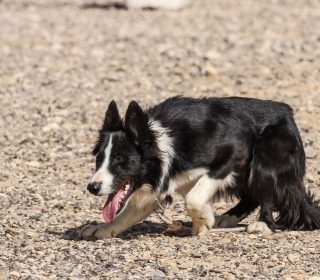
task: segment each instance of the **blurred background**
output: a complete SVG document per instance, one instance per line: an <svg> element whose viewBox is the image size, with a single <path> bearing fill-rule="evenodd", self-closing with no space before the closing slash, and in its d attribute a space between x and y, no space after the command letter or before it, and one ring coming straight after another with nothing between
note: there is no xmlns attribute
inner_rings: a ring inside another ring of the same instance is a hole
<svg viewBox="0 0 320 280"><path fill-rule="evenodd" d="M204 241L189 239L185 243L182 238L163 237L130 243L102 243L73 243L59 238L67 228L81 225L85 220L101 220L100 208L104 202L86 193L85 186L93 171L94 161L90 154L107 105L111 99L116 99L122 114L130 100L135 99L144 107L156 104L173 95L202 96L243 96L284 101L293 106L306 148L308 169L306 181L311 190L318 192L320 184L319 140L320 134L320 2L316 0L194 0L180 10L158 9L128 9L123 1L96 0L1 0L0 6L0 217L3 223L0 227L0 266L5 271L10 271L12 279L43 279L49 275L64 279L68 276L77 277L127 277L134 275L138 278L147 273L161 277L180 277L184 279L202 277L229 279L257 277L271 278L286 275L298 279L307 279L319 271L319 242L310 249L304 242L320 238L312 232L308 238L300 234L293 240L286 236L279 240L262 241L236 235L216 235ZM259 248L259 242L264 242L268 261L273 268L266 269L266 264L258 258L253 262L255 252L249 252L249 258L241 255L241 247L220 249L231 237L244 248ZM143 257L151 250L157 250L160 245L169 257ZM297 249L299 267L287 259L287 252ZM176 218L185 219L183 207L177 203L172 214ZM110 244L106 253L116 263L106 268L105 245ZM221 245L207 252L213 239ZM136 262L138 258L153 259L154 263ZM124 253L133 243L136 253ZM191 256L195 249L200 252L201 256ZM212 262L213 256L217 261L215 271ZM280 245L288 249L281 252ZM241 270L242 263L249 264ZM179 259L186 260L177 265ZM163 240L169 244L164 247ZM159 268L168 267L168 271Z"/></svg>

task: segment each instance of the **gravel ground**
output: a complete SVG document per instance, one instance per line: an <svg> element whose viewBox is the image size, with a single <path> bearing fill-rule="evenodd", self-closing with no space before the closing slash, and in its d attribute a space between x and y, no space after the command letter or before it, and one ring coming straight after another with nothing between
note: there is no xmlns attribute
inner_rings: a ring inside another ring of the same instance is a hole
<svg viewBox="0 0 320 280"><path fill-rule="evenodd" d="M0 165L0 279L9 274L9 279L160 279L320 279L320 231L308 232L283 232L270 235L239 233L213 233L206 237L191 237L183 232L165 233L166 226L155 216L134 227L119 238L93 242L68 240L67 231L88 221L102 221L101 210L104 201L87 193L85 186L93 171L94 163L90 153L108 101L116 99L123 113L130 100L135 99L145 106L154 104L172 95L181 94L191 96L245 96L285 101L293 107L306 146L308 170L305 183L320 197L320 164L319 160L320 138L320 2L316 0L270 0L266 1L244 0L194 0L191 6L181 11L139 10L126 10L117 2L81 0L5 0L0 3ZM188 221L182 202L178 200L168 212L174 219ZM230 206L230 202L218 204L217 210L221 211ZM246 222L256 219L256 212Z"/></svg>

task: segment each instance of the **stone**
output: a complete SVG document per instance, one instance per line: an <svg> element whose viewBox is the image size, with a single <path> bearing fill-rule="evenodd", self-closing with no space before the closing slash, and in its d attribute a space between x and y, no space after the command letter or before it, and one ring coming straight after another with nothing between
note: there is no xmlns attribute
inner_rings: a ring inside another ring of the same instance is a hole
<svg viewBox="0 0 320 280"><path fill-rule="evenodd" d="M49 124L48 124L42 128L42 131L46 133L49 132L56 130L59 130L60 129L60 125L57 123L51 123Z"/></svg>
<svg viewBox="0 0 320 280"><path fill-rule="evenodd" d="M5 267L0 267L0 280L7 280L9 275L9 268Z"/></svg>
<svg viewBox="0 0 320 280"><path fill-rule="evenodd" d="M154 279L162 278L166 278L166 274L162 271L158 269L155 269L151 274L151 275L153 278Z"/></svg>
<svg viewBox="0 0 320 280"><path fill-rule="evenodd" d="M216 69L212 65L208 64L206 64L204 68L203 67L202 71L205 76L216 76L218 73Z"/></svg>
<svg viewBox="0 0 320 280"><path fill-rule="evenodd" d="M31 167L37 168L41 167L41 162L37 161L29 161L31 162L26 162L27 165Z"/></svg>
<svg viewBox="0 0 320 280"><path fill-rule="evenodd" d="M268 234L266 235L272 234L272 232L270 228L263 222L256 222L249 224L247 228L247 232L250 233L257 233Z"/></svg>
<svg viewBox="0 0 320 280"><path fill-rule="evenodd" d="M297 254L288 254L288 256L287 256L289 261L292 263L295 263L299 261L300 260L300 256Z"/></svg>
<svg viewBox="0 0 320 280"><path fill-rule="evenodd" d="M306 146L308 147L305 147L305 152L306 158L311 159L315 158L317 155L317 154L314 148L310 146Z"/></svg>

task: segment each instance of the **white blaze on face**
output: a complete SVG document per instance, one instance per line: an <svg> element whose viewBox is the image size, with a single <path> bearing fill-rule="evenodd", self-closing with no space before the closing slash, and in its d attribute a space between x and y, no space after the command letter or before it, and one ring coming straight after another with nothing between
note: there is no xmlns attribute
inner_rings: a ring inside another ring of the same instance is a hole
<svg viewBox="0 0 320 280"><path fill-rule="evenodd" d="M112 147L112 134L110 134L109 142L108 143L104 151L104 160L101 166L96 172L93 177L91 181L91 183L93 182L102 183L101 188L98 194L96 194L102 196L111 194L113 191L112 185L114 176L111 174L108 168L109 167L111 151Z"/></svg>

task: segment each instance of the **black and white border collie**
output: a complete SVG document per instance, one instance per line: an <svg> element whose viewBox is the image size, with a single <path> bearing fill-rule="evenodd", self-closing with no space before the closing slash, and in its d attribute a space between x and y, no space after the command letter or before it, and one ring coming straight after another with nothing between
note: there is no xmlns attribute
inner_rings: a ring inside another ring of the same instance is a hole
<svg viewBox="0 0 320 280"><path fill-rule="evenodd" d="M303 179L305 172L305 155L302 141L293 117L293 110L284 103L239 97L194 99L185 97L173 97L145 111L133 100L129 105L123 120L120 116L116 104L113 100L109 106L93 152L96 157L96 171L87 188L93 195L106 196L107 201L103 209L104 224L83 226L78 233L79 238L93 237L106 238L116 235L149 216L160 204L164 205L168 196L179 194L184 197L187 212L193 221L192 235L204 235L213 227L233 227L260 205L259 220L267 224L270 229L311 230L320 228L320 208L310 193L306 191ZM240 201L237 205L216 219L213 212L213 203L224 194L236 196ZM273 218L273 211L277 211L277 217Z"/></svg>

